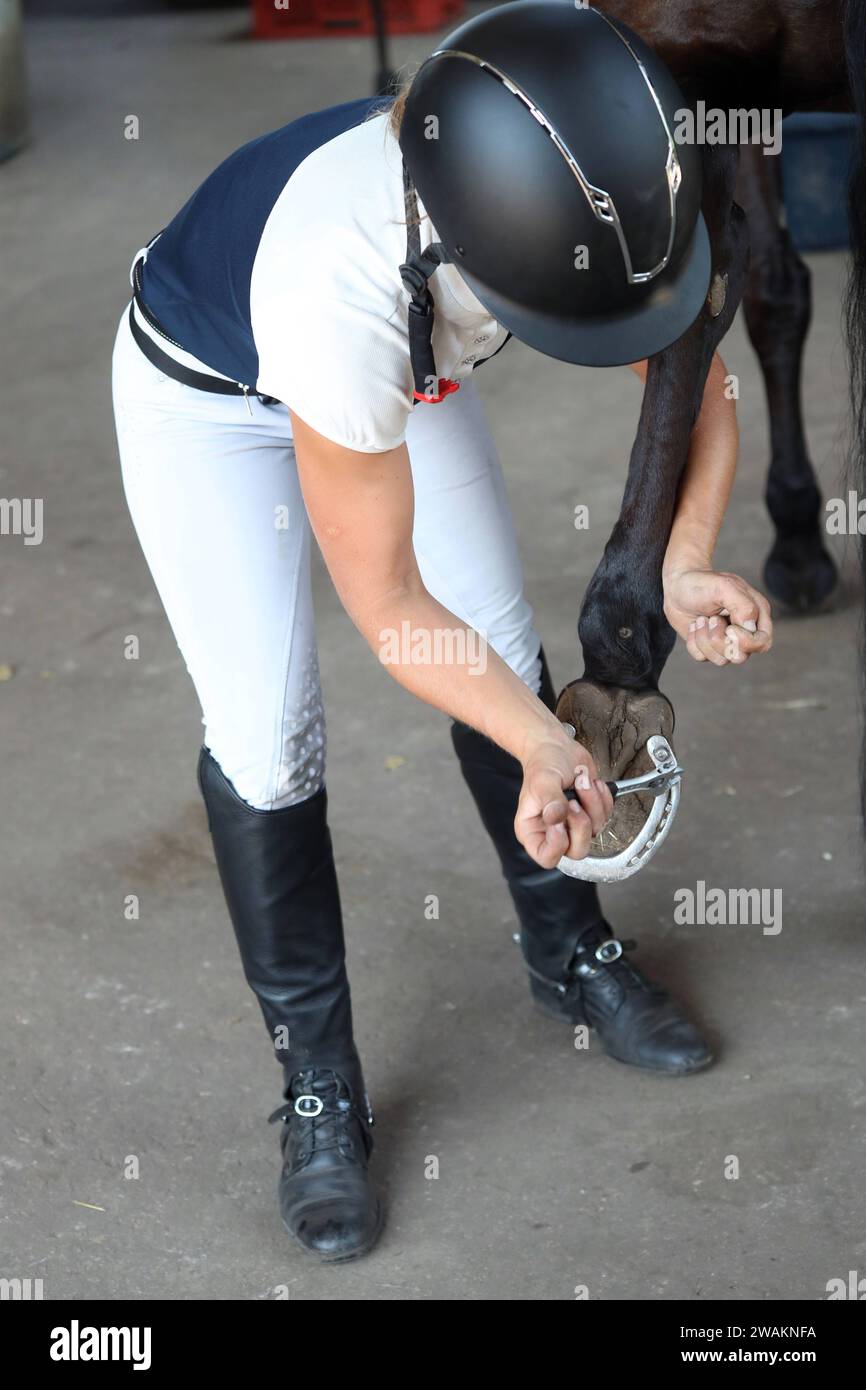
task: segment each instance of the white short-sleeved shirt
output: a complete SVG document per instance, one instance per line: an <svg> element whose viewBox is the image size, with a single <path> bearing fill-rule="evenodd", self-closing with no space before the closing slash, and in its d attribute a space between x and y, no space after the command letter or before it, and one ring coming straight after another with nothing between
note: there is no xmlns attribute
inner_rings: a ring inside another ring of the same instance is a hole
<svg viewBox="0 0 866 1390"><path fill-rule="evenodd" d="M412 409L436 410L436 403L414 403L408 339L408 296L398 272L407 250L401 152L388 124L386 104L379 100L354 102L309 116L239 149L210 176L151 247L142 275L143 302L173 342L162 346L205 369L284 402L315 430L337 443L362 452L385 451L401 444ZM451 264L438 267L429 283L435 309L433 348L438 375L459 381L503 346L508 334L486 311ZM438 238L420 203L422 249Z"/></svg>

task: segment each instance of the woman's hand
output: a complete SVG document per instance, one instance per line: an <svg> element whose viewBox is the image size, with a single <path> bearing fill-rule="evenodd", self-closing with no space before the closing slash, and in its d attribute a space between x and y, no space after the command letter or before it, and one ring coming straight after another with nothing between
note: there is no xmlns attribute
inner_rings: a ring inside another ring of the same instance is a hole
<svg viewBox="0 0 866 1390"><path fill-rule="evenodd" d="M600 833L612 815L613 799L604 781L599 780L596 766L586 749L563 733L562 738L552 737L536 743L523 761L524 779L515 820L515 831L517 838L534 860L544 868L554 868L562 856L577 859L587 856L592 837ZM563 793L567 788L574 788L579 798L577 802L568 800Z"/></svg>
<svg viewBox="0 0 866 1390"><path fill-rule="evenodd" d="M664 573L664 607L667 618L675 630L686 642L688 652L696 661L709 661L716 665L742 664L752 655L768 651L772 645L772 622L769 603L765 597L740 577L706 568L689 568Z"/></svg>

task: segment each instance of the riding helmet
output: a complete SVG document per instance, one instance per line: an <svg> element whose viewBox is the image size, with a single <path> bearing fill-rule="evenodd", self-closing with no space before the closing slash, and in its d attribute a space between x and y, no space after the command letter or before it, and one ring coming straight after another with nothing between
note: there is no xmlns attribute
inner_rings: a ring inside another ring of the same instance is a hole
<svg viewBox="0 0 866 1390"><path fill-rule="evenodd" d="M695 321L708 292L711 261L708 235L701 211L701 155L697 147L676 144L673 133L685 99L664 64L630 28L593 8L568 0L522 0L486 11L456 29L422 65L409 87L399 137L406 168L448 258L488 312L521 341L557 359L603 367L640 360L665 349Z"/></svg>

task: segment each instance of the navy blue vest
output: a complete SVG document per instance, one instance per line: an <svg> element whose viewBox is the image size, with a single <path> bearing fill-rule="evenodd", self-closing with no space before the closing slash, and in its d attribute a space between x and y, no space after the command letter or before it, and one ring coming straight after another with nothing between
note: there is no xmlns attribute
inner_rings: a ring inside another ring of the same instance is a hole
<svg viewBox="0 0 866 1390"><path fill-rule="evenodd" d="M388 109L390 98L363 98L302 117L277 131L254 139L231 155L207 178L170 223L149 252L142 274L142 300L170 338L208 367L254 388L259 368L250 315L250 287L253 266L267 218L295 169L315 150L367 119L374 109Z"/></svg>

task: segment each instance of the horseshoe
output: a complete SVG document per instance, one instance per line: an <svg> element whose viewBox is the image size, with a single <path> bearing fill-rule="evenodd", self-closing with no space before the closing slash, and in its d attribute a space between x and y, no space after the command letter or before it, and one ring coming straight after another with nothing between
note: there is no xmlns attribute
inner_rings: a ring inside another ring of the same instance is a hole
<svg viewBox="0 0 866 1390"><path fill-rule="evenodd" d="M562 858L556 867L567 876L600 883L621 881L640 871L657 852L670 832L680 801L680 785L684 772L666 735L673 730L673 710L660 692L632 692L583 680L572 683L561 695L557 705L557 715L571 738L578 738L576 724L581 726L581 737L602 772L606 767L615 772L650 763L650 769L636 776L605 779L615 801L630 794L642 797L639 805L613 819L618 834L629 832L629 841L618 853L592 853L581 859ZM568 799L578 800L576 791L566 791ZM657 732L645 736L654 724ZM643 823L634 828L643 811ZM604 841L599 839L599 850L604 850Z"/></svg>
<svg viewBox="0 0 866 1390"><path fill-rule="evenodd" d="M614 798L632 793L647 792L655 798L653 807L636 839L618 855L606 858L590 856L579 859L561 858L556 867L567 876L595 882L612 882L624 880L640 870L653 857L669 834L680 802L680 782L684 773L664 735L654 735L647 742L647 751L657 770L632 779L614 780L606 783ZM578 800L576 791L568 790L565 797L572 800ZM577 733L570 724L565 725L575 738Z"/></svg>

